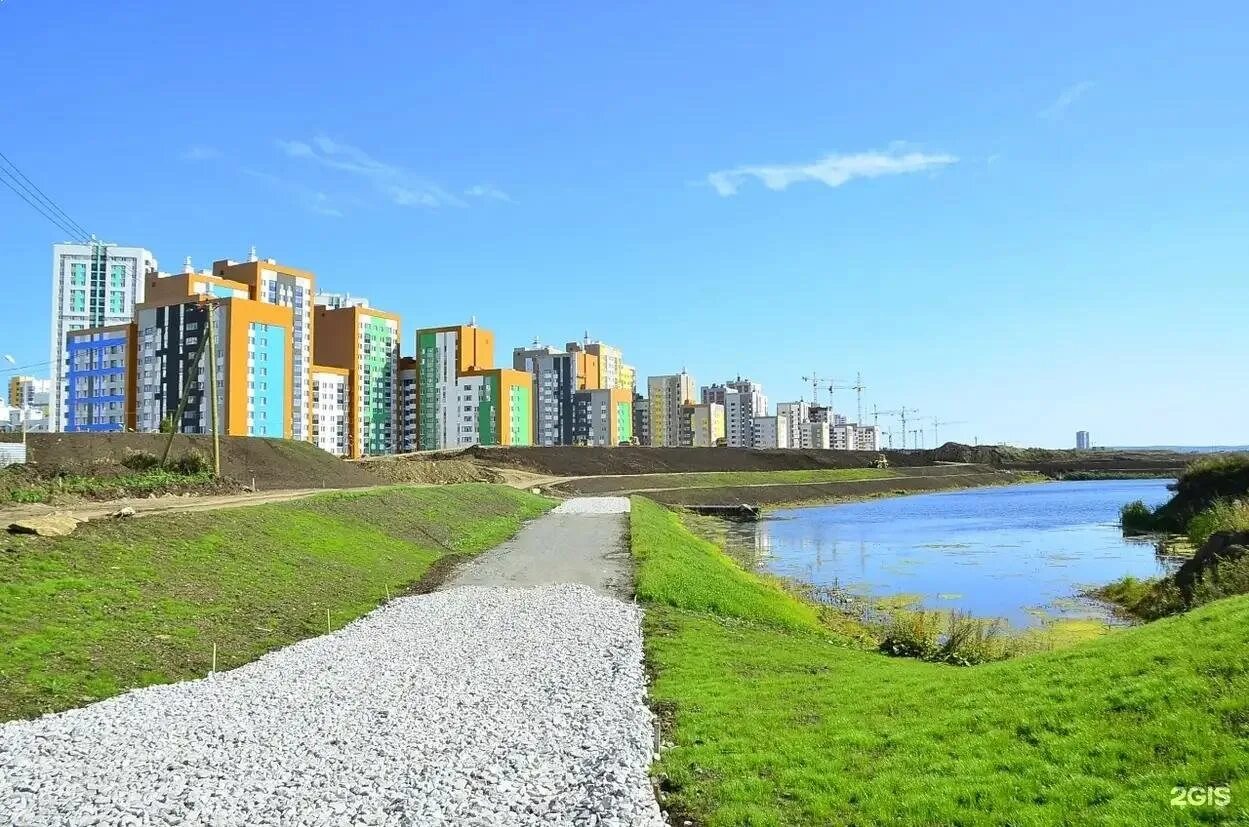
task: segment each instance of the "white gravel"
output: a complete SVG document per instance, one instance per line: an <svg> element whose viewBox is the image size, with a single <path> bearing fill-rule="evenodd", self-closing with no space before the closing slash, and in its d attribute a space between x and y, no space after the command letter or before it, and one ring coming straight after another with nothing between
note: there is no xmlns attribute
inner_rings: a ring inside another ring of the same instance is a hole
<svg viewBox="0 0 1249 827"><path fill-rule="evenodd" d="M414 825L663 825L648 777L654 731L645 700L639 609L578 584L523 589L467 587L394 601L334 634L301 642L213 678L138 690L85 708L0 726L0 824Z"/></svg>
<svg viewBox="0 0 1249 827"><path fill-rule="evenodd" d="M552 514L607 514L628 513L630 509L630 500L626 497L577 497L565 501L552 510Z"/></svg>

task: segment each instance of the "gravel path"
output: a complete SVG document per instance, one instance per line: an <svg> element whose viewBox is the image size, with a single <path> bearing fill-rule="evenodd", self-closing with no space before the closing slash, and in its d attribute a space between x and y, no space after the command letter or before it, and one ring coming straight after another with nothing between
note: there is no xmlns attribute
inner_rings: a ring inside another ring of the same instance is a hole
<svg viewBox="0 0 1249 827"><path fill-rule="evenodd" d="M630 512L630 500L626 497L612 496L576 497L565 501L552 510L552 514L622 514Z"/></svg>
<svg viewBox="0 0 1249 827"><path fill-rule="evenodd" d="M662 825L647 775L654 731L646 705L638 608L579 585L554 585L524 589L463 587L424 596L398 599L334 634L304 641L212 678L139 690L77 710L0 726L0 824L423 825Z"/></svg>
<svg viewBox="0 0 1249 827"><path fill-rule="evenodd" d="M529 522L510 540L468 562L447 581L447 586L530 586L561 582L587 585L604 595L631 601L633 593L633 565L628 543L628 523L629 499L622 497L580 497L567 500L540 519Z"/></svg>

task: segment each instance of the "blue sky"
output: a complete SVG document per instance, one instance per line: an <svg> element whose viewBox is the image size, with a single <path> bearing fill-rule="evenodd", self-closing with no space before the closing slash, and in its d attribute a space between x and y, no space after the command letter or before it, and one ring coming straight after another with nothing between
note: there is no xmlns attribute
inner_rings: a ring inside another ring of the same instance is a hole
<svg viewBox="0 0 1249 827"><path fill-rule="evenodd" d="M702 385L739 374L759 379L774 402L811 394L800 376L865 377L867 405L909 406L950 421L941 438L1067 446L1081 427L1105 444L1249 442L1249 277L1249 122L1247 12L1240 4L958 4L925 10L921 4L778 4L552 4L460 3L448 8L394 1L153 5L147 2L0 1L0 47L6 60L0 149L86 228L109 240L151 247L165 270L258 252L316 272L324 289L351 291L403 316L407 350L415 328L476 319L496 332L501 360L536 336L558 345L585 332L621 347L643 375L688 369ZM50 247L62 234L5 190L0 190L0 277L18 299L0 304L0 349L24 363L47 360Z"/></svg>

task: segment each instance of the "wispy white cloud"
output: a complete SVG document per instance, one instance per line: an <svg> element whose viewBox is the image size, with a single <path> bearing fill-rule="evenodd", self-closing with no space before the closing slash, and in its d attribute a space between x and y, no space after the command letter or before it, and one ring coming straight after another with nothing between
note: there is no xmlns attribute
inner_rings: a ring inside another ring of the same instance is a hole
<svg viewBox="0 0 1249 827"><path fill-rule="evenodd" d="M213 160L221 158L223 154L220 149L209 145L195 144L186 148L179 156L181 160L192 162L199 162Z"/></svg>
<svg viewBox="0 0 1249 827"><path fill-rule="evenodd" d="M380 194L392 203L401 206L415 206L431 208L446 206L466 206L464 201L436 184L422 178L399 166L378 160L359 148L319 135L309 141L277 140L277 145L288 157L312 161L324 167L343 172L364 179Z"/></svg>
<svg viewBox="0 0 1249 827"><path fill-rule="evenodd" d="M814 181L835 188L857 178L872 178L929 171L956 163L959 159L951 154L907 151L899 144L885 151L871 151L849 154L831 154L811 163L753 165L713 172L707 176L707 181L719 195L726 197L736 194L742 185L752 179L757 180L770 190L781 191L796 183Z"/></svg>
<svg viewBox="0 0 1249 827"><path fill-rule="evenodd" d="M1081 81L1064 89L1055 100L1038 112L1038 116L1045 120L1058 120L1063 116L1068 108L1086 94L1094 85L1092 81Z"/></svg>
<svg viewBox="0 0 1249 827"><path fill-rule="evenodd" d="M267 184L276 190L283 192L291 196L300 207L318 215L339 218L345 214L332 197L325 193L282 178L271 173L252 169L242 169L243 173Z"/></svg>
<svg viewBox="0 0 1249 827"><path fill-rule="evenodd" d="M511 203L513 200L507 193L495 187L489 185L479 184L468 188L463 192L466 196L479 199L499 201Z"/></svg>

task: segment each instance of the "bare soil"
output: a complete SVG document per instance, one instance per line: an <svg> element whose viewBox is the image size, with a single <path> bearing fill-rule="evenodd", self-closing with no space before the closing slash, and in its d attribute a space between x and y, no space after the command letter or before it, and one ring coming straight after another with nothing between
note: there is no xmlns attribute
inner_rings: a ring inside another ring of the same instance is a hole
<svg viewBox="0 0 1249 827"><path fill-rule="evenodd" d="M874 467L881 453L875 452L782 449L770 450L752 450L732 448L656 448L633 446L605 448L581 447L487 447L475 446L459 453L428 454L431 461L461 460L468 459L487 466L521 470L539 474L563 477L680 472L796 470L832 468L861 468ZM931 452L893 452L886 452L890 465L907 466L933 465Z"/></svg>
<svg viewBox="0 0 1249 827"><path fill-rule="evenodd" d="M366 487L384 482L360 465L346 462L308 443L251 437L224 437L220 439L222 475L242 485L255 484L258 489L305 489ZM161 456L169 435L146 433L104 433L28 434L28 466L43 476L59 473L104 476L133 473L121 463L128 454L141 451ZM173 459L194 449L211 456L212 438L204 435L175 435L170 455ZM20 434L0 434L1 441L20 441Z"/></svg>
<svg viewBox="0 0 1249 827"><path fill-rule="evenodd" d="M505 475L498 470L469 461L452 459L431 462L416 455L398 455L397 456L373 457L350 462L364 469L377 480L393 484L420 484L443 485L470 482L500 483Z"/></svg>
<svg viewBox="0 0 1249 827"><path fill-rule="evenodd" d="M641 492L648 498L670 505L729 505L746 504L762 506L864 499L886 495L952 490L974 487L1010 484L1021 480L1014 473L972 469L968 473L840 482L742 486L711 488L682 488Z"/></svg>
<svg viewBox="0 0 1249 827"><path fill-rule="evenodd" d="M729 448L569 447L475 447L460 451L421 455L432 462L470 460L487 466L561 477L570 477L682 472L794 470L873 467L882 453L892 468L912 468L952 463L975 464L1008 470L1032 471L1056 478L1077 473L1131 476L1147 475L1174 476L1198 455L1168 451L1087 451L1009 448L948 443L937 449L871 452L787 449L755 450Z"/></svg>

